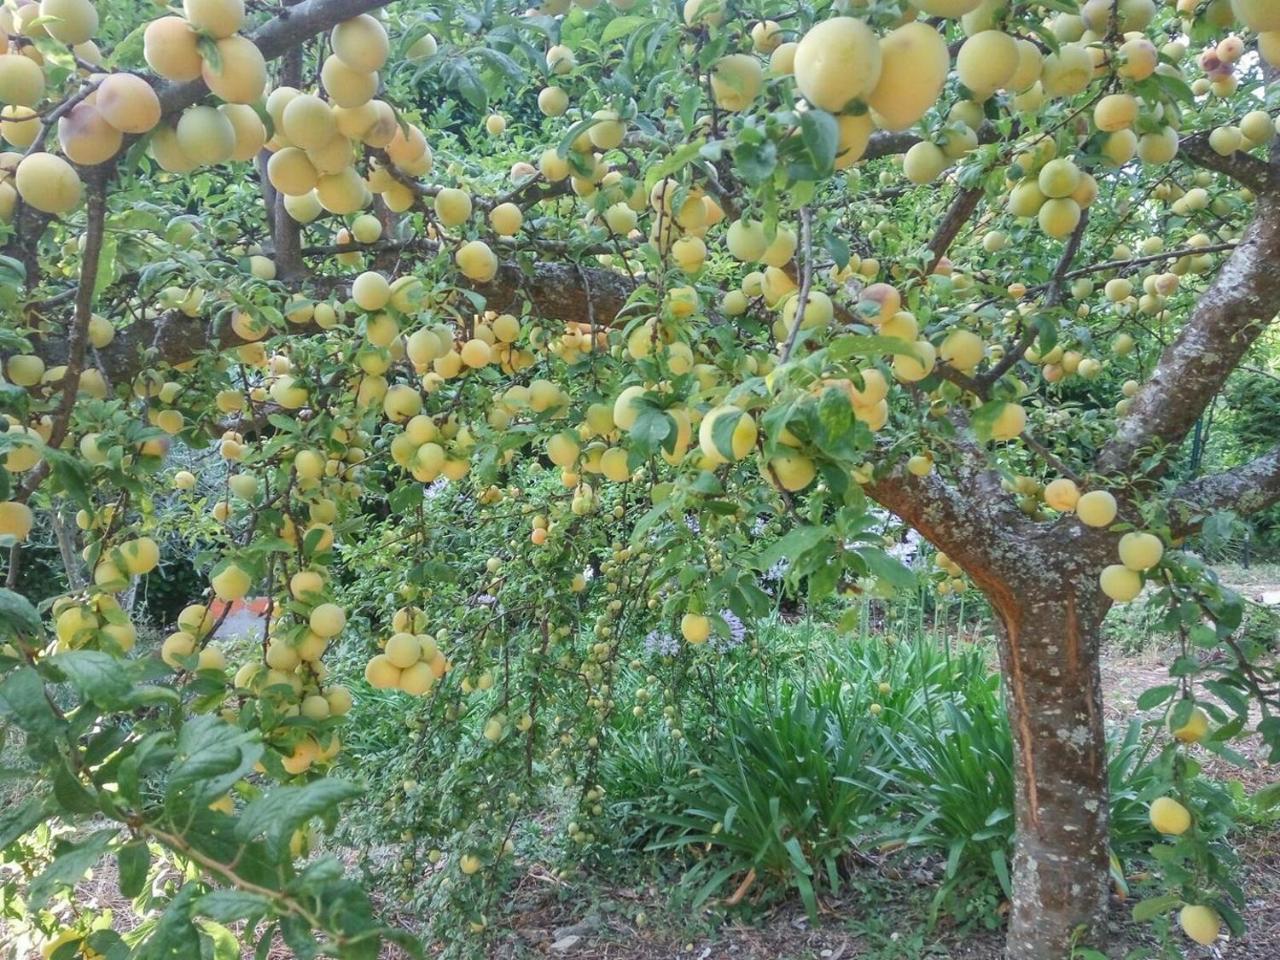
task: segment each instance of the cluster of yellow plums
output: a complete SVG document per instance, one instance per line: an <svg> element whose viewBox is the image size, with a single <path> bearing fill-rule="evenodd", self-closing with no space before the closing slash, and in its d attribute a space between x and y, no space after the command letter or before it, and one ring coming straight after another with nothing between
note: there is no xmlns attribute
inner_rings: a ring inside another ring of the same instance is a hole
<svg viewBox="0 0 1280 960"><path fill-rule="evenodd" d="M118 154L126 136L149 133L160 120L161 106L155 91L145 80L128 73L102 73L91 70L103 65L103 56L92 39L100 24L96 6L88 0L44 0L0 9L0 105L0 136L20 153L0 154L0 222L9 222L18 196L31 208L57 216L75 208L81 200L82 184L76 166L94 166ZM76 79L86 78L91 85L86 94L58 118L57 133L63 156L45 151L37 141L43 130L41 105L47 95L46 62L36 40L51 40L69 47L81 63Z"/></svg>
<svg viewBox="0 0 1280 960"><path fill-rule="evenodd" d="M439 646L438 639L443 639L443 631L435 635L427 632L426 616L422 610L410 606L397 610L392 619L393 633L384 641L382 652L372 657L365 666L365 679L376 689L395 689L417 696L429 694L437 680L441 679L450 668L449 661Z"/></svg>
<svg viewBox="0 0 1280 960"><path fill-rule="evenodd" d="M1117 602L1129 602L1139 595L1143 586L1143 575L1157 566L1163 558L1164 544L1157 535L1143 531L1130 531L1120 538L1117 549L1120 562L1106 566L1098 579L1105 595ZM1106 490L1093 490L1082 493L1075 481L1068 478L1057 478L1045 485L1042 496L1046 505L1059 512L1073 512L1082 524L1099 529L1107 529L1115 521L1119 507L1114 496Z"/></svg>
<svg viewBox="0 0 1280 960"><path fill-rule="evenodd" d="M1154 829L1162 835L1176 837L1185 834L1193 825L1192 814L1177 798L1161 795L1149 804L1149 819ZM1179 912L1179 923L1185 934L1197 943L1208 945L1218 938L1221 930L1221 918L1212 907L1199 904L1184 904ZM1185 744L1194 744L1204 739L1209 729L1209 718L1200 707L1193 707L1185 722L1171 730L1175 738Z"/></svg>

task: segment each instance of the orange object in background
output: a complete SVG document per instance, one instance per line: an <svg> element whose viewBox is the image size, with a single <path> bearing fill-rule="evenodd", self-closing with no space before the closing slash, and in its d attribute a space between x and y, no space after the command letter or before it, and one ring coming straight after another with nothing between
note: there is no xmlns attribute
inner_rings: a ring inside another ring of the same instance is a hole
<svg viewBox="0 0 1280 960"><path fill-rule="evenodd" d="M238 613L246 612L259 617L267 615L270 599L262 596L261 598L246 598L233 601L229 604L225 601L215 598L210 603L208 608L215 620L220 619L228 606L231 606L227 616Z"/></svg>

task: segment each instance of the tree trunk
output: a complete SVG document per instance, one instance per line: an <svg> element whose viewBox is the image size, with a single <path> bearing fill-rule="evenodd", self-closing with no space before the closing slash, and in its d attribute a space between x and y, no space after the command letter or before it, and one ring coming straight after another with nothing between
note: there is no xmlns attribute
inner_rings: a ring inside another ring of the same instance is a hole
<svg viewBox="0 0 1280 960"><path fill-rule="evenodd" d="M1109 794L1099 658L1101 622L1110 604L1098 587L1098 574L1115 555L1117 536L1064 516L1052 524L1029 522L1010 497L1002 493L998 475L981 468L980 452L973 449L957 470L954 488L933 473L919 479L902 469L869 487L869 493L957 562L989 600L1001 624L1000 654L1014 748L1016 834L1012 876L1013 898L1006 952L1007 960L1070 960L1074 946L1104 944L1109 882Z"/></svg>
<svg viewBox="0 0 1280 960"><path fill-rule="evenodd" d="M1002 621L1001 656L1013 735L1016 794L1016 833L1012 880L1013 902L1007 945L1008 960L1069 960L1073 945L1103 944L1109 891L1108 778L1099 663L1100 623L1108 605L1088 575L1051 577L1042 570L993 599ZM1045 589L1047 579L1058 589Z"/></svg>

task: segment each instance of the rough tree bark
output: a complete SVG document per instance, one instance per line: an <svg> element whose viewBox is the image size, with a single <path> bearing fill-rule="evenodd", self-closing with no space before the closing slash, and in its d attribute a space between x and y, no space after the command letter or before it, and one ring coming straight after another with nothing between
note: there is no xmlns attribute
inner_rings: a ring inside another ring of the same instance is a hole
<svg viewBox="0 0 1280 960"><path fill-rule="evenodd" d="M1108 786L1099 655L1099 626L1109 604L1098 589L1097 574L1114 542L1108 534L1088 529L1069 517L1047 526L1029 521L1001 489L998 475L982 466L981 451L971 445L955 478L915 478L901 468L869 489L870 494L957 562L989 599L1001 625L999 650L1014 747L1016 837L1013 860L1013 899L1007 954L1011 960L1056 960L1070 956L1070 943L1097 943L1102 932L1108 899Z"/></svg>
<svg viewBox="0 0 1280 960"><path fill-rule="evenodd" d="M1016 960L1067 957L1071 943L1102 945L1108 899L1108 864L1109 788L1099 660L1101 620L1109 604L1098 589L1096 572L1076 569L1060 580L1070 561L1061 551L1044 551L1044 566L1031 562L1021 574L1008 578L1006 591L991 597L1002 625L1000 651L1015 751L1016 831L1013 864L1013 900L1006 954Z"/></svg>
<svg viewBox="0 0 1280 960"><path fill-rule="evenodd" d="M954 476L915 478L901 468L869 488L870 494L956 561L989 599L1001 625L1000 656L1014 746L1016 829L1013 862L1013 899L1006 953L1009 960L1068 960L1075 945L1105 946L1109 877L1107 758L1100 673L1100 625L1110 603L1098 587L1098 572L1114 560L1119 534L1087 528L1069 514L1051 524L1035 523L1020 514L979 448L964 444ZM1159 495L1158 482L1176 448L1280 308L1280 200L1255 163L1244 171L1257 186L1271 190L1258 196L1254 219L1145 383L1112 440L1083 472L1108 475L1123 509L1131 509L1135 489ZM1226 508L1249 514L1280 501L1280 447L1236 469L1191 481L1167 495L1175 534L1192 531L1206 511Z"/></svg>

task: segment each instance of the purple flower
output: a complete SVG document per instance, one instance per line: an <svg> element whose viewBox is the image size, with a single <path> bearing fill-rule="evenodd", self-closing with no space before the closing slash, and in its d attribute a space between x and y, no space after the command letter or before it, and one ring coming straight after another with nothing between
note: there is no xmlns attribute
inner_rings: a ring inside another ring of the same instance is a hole
<svg viewBox="0 0 1280 960"><path fill-rule="evenodd" d="M724 609L719 612L729 630L730 636L726 638L713 638L712 647L719 652L727 652L740 646L744 643L746 636L746 627L742 620L730 610Z"/></svg>
<svg viewBox="0 0 1280 960"><path fill-rule="evenodd" d="M771 582L779 582L783 581L787 574L789 567L789 561L785 558L781 558L766 571L762 575L763 580Z"/></svg>
<svg viewBox="0 0 1280 960"><path fill-rule="evenodd" d="M654 629L645 638L644 642L646 653L651 656L674 656L680 651L680 644L672 635Z"/></svg>

